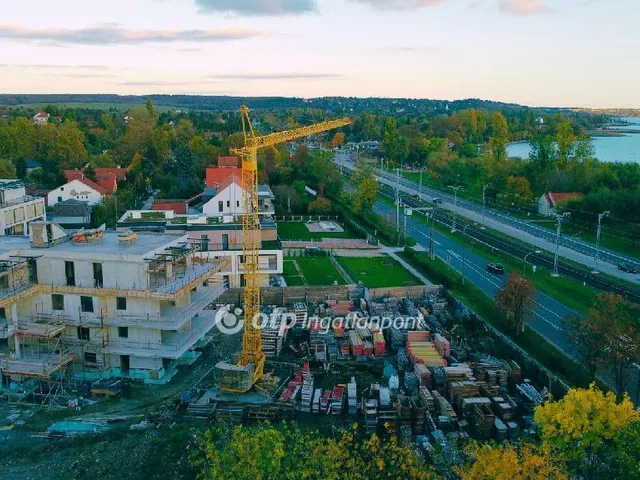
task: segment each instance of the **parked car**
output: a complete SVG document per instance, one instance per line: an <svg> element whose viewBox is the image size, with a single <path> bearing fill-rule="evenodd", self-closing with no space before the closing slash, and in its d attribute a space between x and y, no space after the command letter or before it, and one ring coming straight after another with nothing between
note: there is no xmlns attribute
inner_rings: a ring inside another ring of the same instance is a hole
<svg viewBox="0 0 640 480"><path fill-rule="evenodd" d="M432 200L432 201L434 204L438 204L438 205L443 203L442 199L438 198L439 197L434 197Z"/></svg>
<svg viewBox="0 0 640 480"><path fill-rule="evenodd" d="M626 263L622 263L618 265L619 270L620 270L627 273L636 274L640 271L634 266L630 264Z"/></svg>
<svg viewBox="0 0 640 480"><path fill-rule="evenodd" d="M500 264L496 264L490 263L487 266L487 271L490 273L497 274L501 275L505 273L504 267Z"/></svg>

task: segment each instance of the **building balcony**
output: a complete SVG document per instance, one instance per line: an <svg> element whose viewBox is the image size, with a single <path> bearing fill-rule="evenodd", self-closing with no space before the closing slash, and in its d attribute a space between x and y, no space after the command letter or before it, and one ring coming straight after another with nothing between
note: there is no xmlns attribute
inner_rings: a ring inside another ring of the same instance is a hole
<svg viewBox="0 0 640 480"><path fill-rule="evenodd" d="M5 358L0 361L0 369L4 375L17 375L42 378L49 378L55 373L63 369L75 359L70 353L66 353L33 355L27 356L20 359Z"/></svg>
<svg viewBox="0 0 640 480"><path fill-rule="evenodd" d="M191 328L183 332L172 332L165 334L160 342L138 342L125 340L121 339L110 341L107 350L108 353L118 355L127 355L139 357L177 359L183 355L197 343L215 324L217 311L213 310L206 310L191 320Z"/></svg>
<svg viewBox="0 0 640 480"><path fill-rule="evenodd" d="M5 321L1 321L3 322L0 322L0 339L4 339L8 338L13 335L14 331L14 327L12 323L9 323Z"/></svg>

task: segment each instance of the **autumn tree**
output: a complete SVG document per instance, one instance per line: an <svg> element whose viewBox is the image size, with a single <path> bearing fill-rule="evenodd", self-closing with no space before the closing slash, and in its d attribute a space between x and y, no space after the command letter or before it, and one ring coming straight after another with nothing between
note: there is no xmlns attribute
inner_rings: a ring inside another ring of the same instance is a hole
<svg viewBox="0 0 640 480"><path fill-rule="evenodd" d="M470 458L470 462L453 470L459 475L461 480L568 480L568 476L562 464L550 453L549 449L537 448L530 444L525 444L519 447L512 445L504 445L496 446L472 444L466 453Z"/></svg>
<svg viewBox="0 0 640 480"><path fill-rule="evenodd" d="M356 191L353 198L355 210L364 213L370 213L377 198L378 190L379 186L371 167L365 166L356 169L352 176L352 181L356 186Z"/></svg>
<svg viewBox="0 0 640 480"><path fill-rule="evenodd" d="M506 159L506 145L508 141L509 131L507 120L501 112L494 112L491 118L492 135L489 141L489 146L495 158L500 161Z"/></svg>
<svg viewBox="0 0 640 480"><path fill-rule="evenodd" d="M507 178L506 189L507 193L513 196L515 203L522 205L532 201L533 195L530 184L527 178L520 176L510 176Z"/></svg>
<svg viewBox="0 0 640 480"><path fill-rule="evenodd" d="M327 199L323 197L318 197L313 201L309 203L308 208L308 213L313 214L327 214L331 212L332 208L331 202Z"/></svg>
<svg viewBox="0 0 640 480"><path fill-rule="evenodd" d="M565 322L570 338L584 358L590 370L594 375L597 368L608 369L614 373L616 390L620 397L625 390L625 376L627 368L640 359L640 307L636 304L629 302L619 295L608 293L600 293L596 298L584 317L569 317Z"/></svg>
<svg viewBox="0 0 640 480"><path fill-rule="evenodd" d="M342 132L336 132L333 137L329 145L331 149L332 148L336 148L344 144L345 138L345 134Z"/></svg>
<svg viewBox="0 0 640 480"><path fill-rule="evenodd" d="M536 409L534 419L540 430L541 439L544 446L566 461L572 471L576 472L581 478L588 479L607 478L602 476L602 470L609 460L613 443L620 432L631 425L640 422L640 412L634 409L632 402L625 395L619 403L614 392L603 393L592 384L589 389L572 389L559 401L546 403Z"/></svg>
<svg viewBox="0 0 640 480"><path fill-rule="evenodd" d="M512 272L503 288L496 294L495 301L497 308L504 314L506 319L511 325L513 330L516 335L524 331L525 323L532 318L532 312L534 305L536 293L536 289L533 284L516 273Z"/></svg>

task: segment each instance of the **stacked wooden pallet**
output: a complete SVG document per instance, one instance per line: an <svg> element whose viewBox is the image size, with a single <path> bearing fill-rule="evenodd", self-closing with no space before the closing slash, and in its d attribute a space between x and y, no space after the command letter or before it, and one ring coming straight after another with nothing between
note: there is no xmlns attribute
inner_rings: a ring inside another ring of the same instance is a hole
<svg viewBox="0 0 640 480"><path fill-rule="evenodd" d="M306 303L302 302L296 302L293 307L293 311L295 315L296 320L295 325L297 327L301 327L306 324L308 317L308 307Z"/></svg>
<svg viewBox="0 0 640 480"><path fill-rule="evenodd" d="M429 389L425 386L421 386L419 390L419 394L421 398L425 404L428 411L430 412L434 412L436 407L435 406L435 401L434 397Z"/></svg>
<svg viewBox="0 0 640 480"><path fill-rule="evenodd" d="M439 334L436 334L434 338L434 344L436 349L442 358L447 358L451 356L451 351L449 341Z"/></svg>
<svg viewBox="0 0 640 480"><path fill-rule="evenodd" d="M431 373L429 369L428 369L426 365L417 362L414 366L414 372L418 379L420 386L431 387L432 383L431 382Z"/></svg>
<svg viewBox="0 0 640 480"><path fill-rule="evenodd" d="M412 422L412 410L411 401L409 397L403 396L398 396L396 403L396 408L398 423L401 426L405 426L411 428Z"/></svg>
<svg viewBox="0 0 640 480"><path fill-rule="evenodd" d="M385 353L385 346L386 348L383 332L378 330L373 333L374 349L374 354L377 356L383 356Z"/></svg>
<svg viewBox="0 0 640 480"><path fill-rule="evenodd" d="M448 384L449 396L449 400L456 408L458 412L462 412L462 402L465 398L478 397L479 395L479 388L477 383L472 381L464 381L452 382Z"/></svg>
<svg viewBox="0 0 640 480"><path fill-rule="evenodd" d="M412 425L414 435L418 435L423 433L425 428L426 416L427 410L426 405L419 396L415 396L411 398L413 427Z"/></svg>
<svg viewBox="0 0 640 480"><path fill-rule="evenodd" d="M470 421L474 438L480 441L485 441L490 439L495 421L495 416L488 405L482 404L476 404L473 408Z"/></svg>
<svg viewBox="0 0 640 480"><path fill-rule="evenodd" d="M349 333L349 341L351 348L352 354L358 356L362 356L364 352L364 343L361 338L357 331L351 330Z"/></svg>
<svg viewBox="0 0 640 480"><path fill-rule="evenodd" d="M431 342L407 342L407 353L412 364L419 363L425 364L428 367L444 366L446 363Z"/></svg>

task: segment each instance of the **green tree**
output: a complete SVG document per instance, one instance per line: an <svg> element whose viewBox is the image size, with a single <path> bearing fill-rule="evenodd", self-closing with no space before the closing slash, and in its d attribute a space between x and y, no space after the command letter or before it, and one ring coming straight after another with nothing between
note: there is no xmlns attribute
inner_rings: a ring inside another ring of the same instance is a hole
<svg viewBox="0 0 640 480"><path fill-rule="evenodd" d="M75 122L68 120L58 127L58 132L55 151L55 157L62 166L66 168L82 168L85 164L88 157L88 153L85 146L85 138L84 133L80 130Z"/></svg>
<svg viewBox="0 0 640 480"><path fill-rule="evenodd" d="M501 161L506 159L506 147L509 137L509 129L507 121L503 114L499 112L494 112L491 119L492 127L492 135L489 142L489 145L495 159Z"/></svg>
<svg viewBox="0 0 640 480"><path fill-rule="evenodd" d="M308 206L308 212L311 214L329 214L332 210L332 206L331 202L327 199L323 197L317 197L314 201L310 202Z"/></svg>
<svg viewBox="0 0 640 480"><path fill-rule="evenodd" d="M354 207L356 211L366 214L370 213L376 201L379 187L378 183L370 167L360 167L353 173L352 180L356 185L356 190L354 198Z"/></svg>
<svg viewBox="0 0 640 480"><path fill-rule="evenodd" d="M4 159L0 159L0 179L16 179L16 169L11 161Z"/></svg>
<svg viewBox="0 0 640 480"><path fill-rule="evenodd" d="M406 158L408 154L408 143L405 137L401 136L398 130L396 119L395 117L390 117L386 120L383 141L383 146L387 159L395 165L403 162Z"/></svg>

